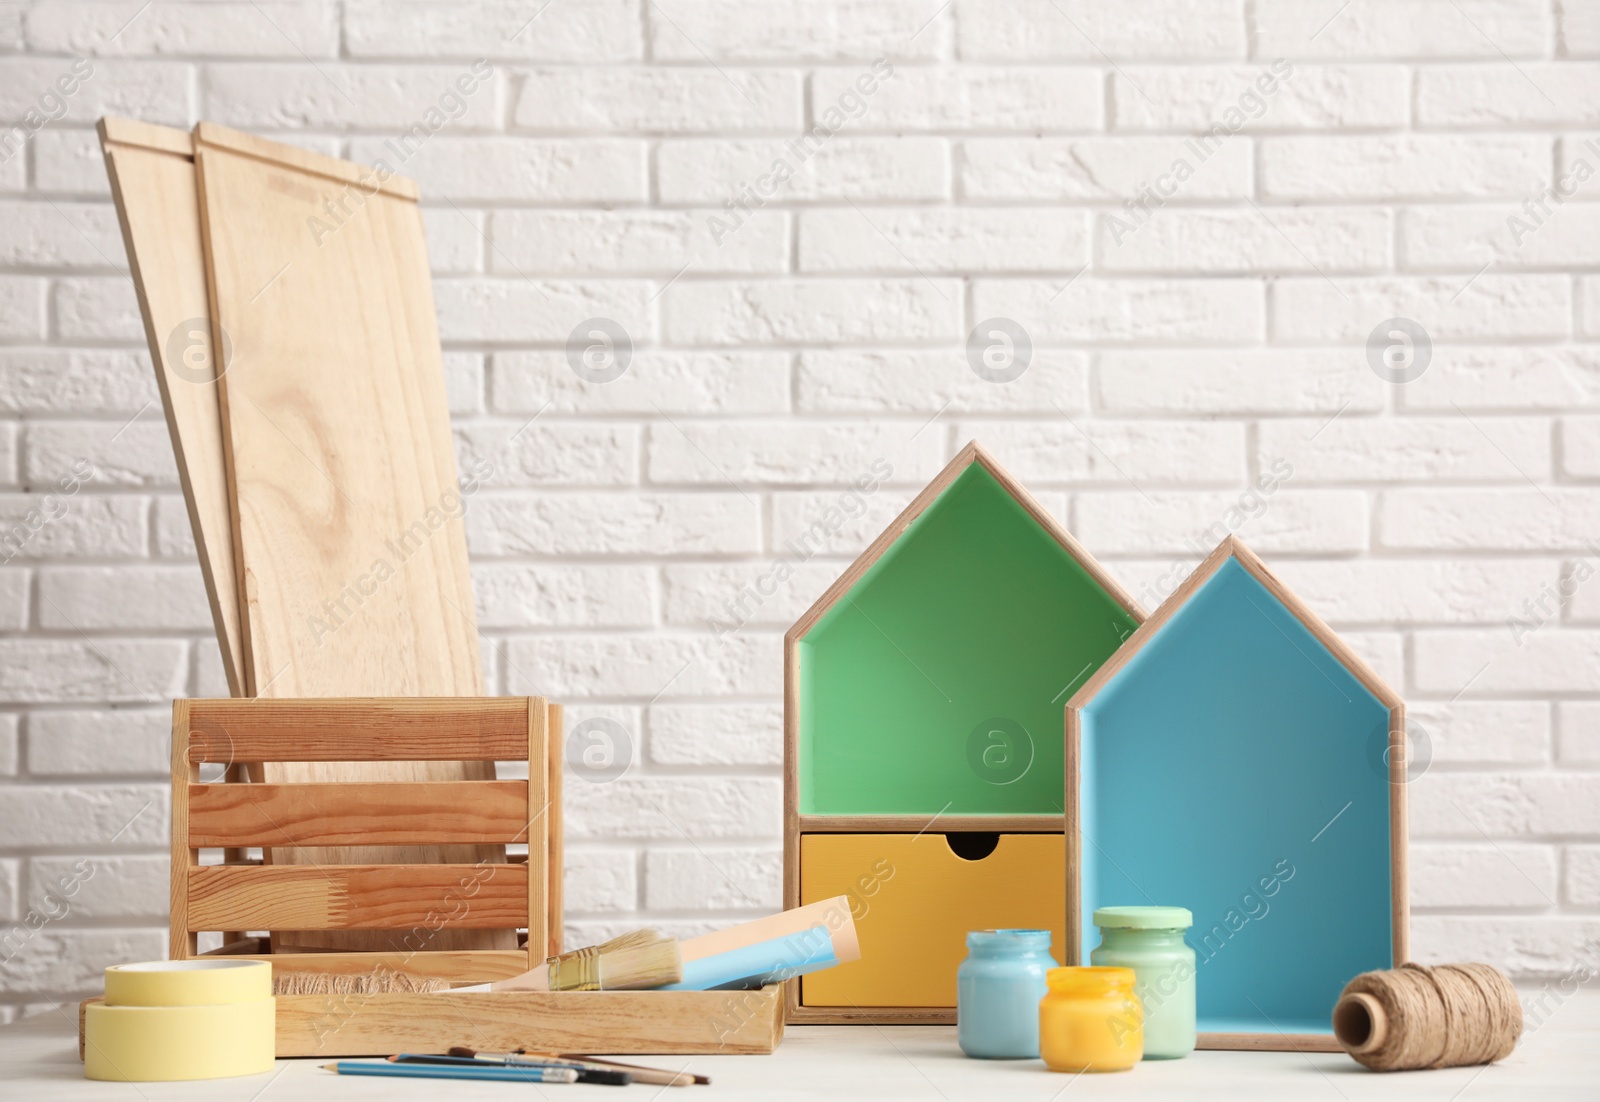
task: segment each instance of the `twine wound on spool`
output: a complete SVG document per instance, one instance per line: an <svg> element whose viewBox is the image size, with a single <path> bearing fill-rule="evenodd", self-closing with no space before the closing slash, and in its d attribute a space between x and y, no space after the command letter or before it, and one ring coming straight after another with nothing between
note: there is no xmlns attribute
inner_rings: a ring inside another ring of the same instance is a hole
<svg viewBox="0 0 1600 1102"><path fill-rule="evenodd" d="M1363 1065L1378 1071L1426 1069L1491 1063L1510 1055L1522 1031L1522 1007L1509 978L1496 967L1478 962L1430 967L1408 963L1394 970L1366 972L1347 984L1333 1011L1333 1032L1346 1052Z"/></svg>

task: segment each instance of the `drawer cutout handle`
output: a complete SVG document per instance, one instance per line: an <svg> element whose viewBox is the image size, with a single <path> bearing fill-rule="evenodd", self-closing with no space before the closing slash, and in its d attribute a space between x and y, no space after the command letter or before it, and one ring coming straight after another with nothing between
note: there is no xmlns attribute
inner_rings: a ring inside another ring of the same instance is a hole
<svg viewBox="0 0 1600 1102"><path fill-rule="evenodd" d="M962 860L975 862L983 860L992 854L998 846L999 832L947 832L944 836L951 851Z"/></svg>

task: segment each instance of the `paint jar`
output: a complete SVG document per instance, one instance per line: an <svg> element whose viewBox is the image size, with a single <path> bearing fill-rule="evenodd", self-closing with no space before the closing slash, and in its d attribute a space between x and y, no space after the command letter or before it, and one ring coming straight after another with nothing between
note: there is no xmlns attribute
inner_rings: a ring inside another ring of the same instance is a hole
<svg viewBox="0 0 1600 1102"><path fill-rule="evenodd" d="M966 1056L990 1059L1030 1059L1039 1057L1039 1022L1038 1007L1047 990L1046 973L1057 965L1050 955L1051 937L1049 930L1021 929L999 929L970 932L967 936L968 955L957 970L958 998L958 1043Z"/></svg>
<svg viewBox="0 0 1600 1102"><path fill-rule="evenodd" d="M1066 1072L1130 1070L1143 1056L1143 1012L1134 990L1135 976L1131 969L1112 967L1066 967L1053 969L1047 974L1048 992L1039 1005L1040 1052L1050 1070Z"/></svg>
<svg viewBox="0 0 1600 1102"><path fill-rule="evenodd" d="M1196 957L1183 938L1194 919L1187 908L1166 906L1099 907L1093 914L1094 923L1100 930L1102 943L1089 954L1092 965L1131 968L1136 977L1135 991L1144 1010L1144 1058L1149 1059L1182 1058L1194 1050L1196 1043Z"/></svg>

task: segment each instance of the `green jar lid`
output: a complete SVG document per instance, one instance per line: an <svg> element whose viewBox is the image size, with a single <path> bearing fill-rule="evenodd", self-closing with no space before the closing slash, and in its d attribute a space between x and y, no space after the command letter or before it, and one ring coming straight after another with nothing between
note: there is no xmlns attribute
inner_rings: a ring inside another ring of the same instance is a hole
<svg viewBox="0 0 1600 1102"><path fill-rule="evenodd" d="M1096 909L1093 914L1093 924L1100 928L1153 929L1186 929L1193 925L1193 915L1187 908L1170 906L1115 906Z"/></svg>

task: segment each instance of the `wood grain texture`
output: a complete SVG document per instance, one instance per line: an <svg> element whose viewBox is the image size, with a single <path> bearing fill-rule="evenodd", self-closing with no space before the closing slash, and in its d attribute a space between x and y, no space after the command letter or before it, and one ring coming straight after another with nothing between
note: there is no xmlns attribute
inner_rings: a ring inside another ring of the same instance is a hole
<svg viewBox="0 0 1600 1102"><path fill-rule="evenodd" d="M521 842L527 836L528 782L519 781L465 781L461 782L383 782L231 785L225 784L192 784L188 790L190 846L368 847ZM318 864L336 863L326 853Z"/></svg>
<svg viewBox="0 0 1600 1102"><path fill-rule="evenodd" d="M169 927L169 957L176 960L191 957L197 952L197 939L188 927L188 871L199 862L199 851L190 840L189 791L199 779L199 767L188 761L187 746L189 723L189 701L182 699L174 700L172 737L170 748L172 777L171 812Z"/></svg>
<svg viewBox="0 0 1600 1102"><path fill-rule="evenodd" d="M526 698L423 698L330 698L274 701L270 707L243 708L233 701L196 699L189 702L190 723L189 761L197 763L391 761L522 761L528 750L529 705Z"/></svg>
<svg viewBox="0 0 1600 1102"><path fill-rule="evenodd" d="M479 983L516 977L528 971L528 954L521 950L482 950L322 952L313 953L269 954L266 938L249 938L235 946L201 955L205 957L226 956L231 959L270 961L278 973L370 974L374 972L395 971L420 978L445 980L455 983Z"/></svg>
<svg viewBox="0 0 1600 1102"><path fill-rule="evenodd" d="M187 928L195 932L235 928L354 929L405 929L421 925L432 914L448 929L515 929L527 924L530 898L538 898L535 876L526 865L253 866L237 867L215 866L190 868Z"/></svg>
<svg viewBox="0 0 1600 1102"><path fill-rule="evenodd" d="M558 955L563 951L564 901L564 824L562 794L562 783L564 771L564 712L561 704L548 704L546 765L548 780L547 798L549 803L548 873L546 889L547 931L545 957ZM530 968L540 962L533 958L538 944L529 938Z"/></svg>
<svg viewBox="0 0 1600 1102"><path fill-rule="evenodd" d="M201 122L195 127L194 138L206 144L273 165L288 167L305 174L317 176L338 184L348 184L368 192L376 190L389 196L417 201L421 193L413 179L395 175L383 168L357 164L269 140L244 132L207 122Z"/></svg>
<svg viewBox="0 0 1600 1102"><path fill-rule="evenodd" d="M235 545L245 597L245 653L255 695L280 697L480 695L482 676L454 457L420 212L414 199L346 192L297 166L310 155L203 124L197 128L196 157L215 320L234 350L219 389L234 506ZM344 200L353 212L340 220L324 204Z"/></svg>
<svg viewBox="0 0 1600 1102"><path fill-rule="evenodd" d="M234 350L218 391L227 453L237 578L242 588L243 665L249 694L263 697L474 696L483 693L481 660L429 272L415 185L396 176L380 180L370 170L204 123L195 130L195 155L214 329ZM259 774L267 781L364 780L418 781L485 780L495 775L489 762L266 763ZM279 847L268 855L273 864L334 860L346 864L504 861L501 847L440 847L384 852L368 848L314 858ZM280 935L277 944L324 948L381 948L359 932ZM503 932L444 931L445 948L512 948Z"/></svg>
<svg viewBox="0 0 1600 1102"><path fill-rule="evenodd" d="M277 1000L277 1055L281 1057L382 1056L404 1051L431 1052L465 1042L483 1051L533 1050L616 1055L681 1054L769 1054L783 1036L782 1004L777 986L747 992L492 992L465 994L377 994L357 999L317 996L280 996Z"/></svg>
<svg viewBox="0 0 1600 1102"><path fill-rule="evenodd" d="M528 709L525 725L525 747L529 769L529 779L524 787L523 826L522 837L529 847L523 882L524 897L522 911L527 929L531 967L534 949L549 942L549 914L545 902L551 885L550 845L551 829L549 786L550 782L549 765L545 751L547 746L549 709L541 707Z"/></svg>
<svg viewBox="0 0 1600 1102"><path fill-rule="evenodd" d="M101 145L151 358L153 364L230 693L239 697L245 690L238 586L234 571L234 552L204 257L190 135L185 131L114 118L103 118L99 125Z"/></svg>

